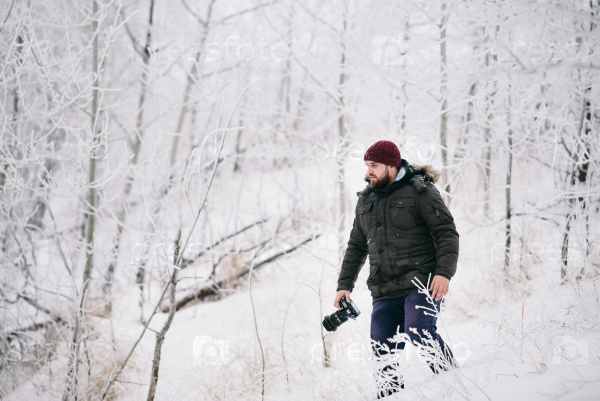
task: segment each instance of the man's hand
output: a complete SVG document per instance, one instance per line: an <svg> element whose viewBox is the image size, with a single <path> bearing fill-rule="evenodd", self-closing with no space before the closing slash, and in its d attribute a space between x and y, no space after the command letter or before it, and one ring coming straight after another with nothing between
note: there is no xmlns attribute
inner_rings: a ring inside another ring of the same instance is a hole
<svg viewBox="0 0 600 401"><path fill-rule="evenodd" d="M449 281L445 276L436 275L433 279L429 290L431 294L435 301L439 301L443 297L448 294L449 288Z"/></svg>
<svg viewBox="0 0 600 401"><path fill-rule="evenodd" d="M341 305L340 307L339 302L343 296L344 297L345 297L348 302L350 302L350 291L346 290L342 290L338 291L335 298L334 305L337 309L341 309Z"/></svg>

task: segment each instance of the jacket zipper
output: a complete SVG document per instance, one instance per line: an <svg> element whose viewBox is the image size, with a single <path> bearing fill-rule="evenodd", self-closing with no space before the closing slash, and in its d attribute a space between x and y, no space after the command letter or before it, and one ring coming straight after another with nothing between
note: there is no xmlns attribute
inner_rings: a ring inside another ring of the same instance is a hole
<svg viewBox="0 0 600 401"><path fill-rule="evenodd" d="M384 237L386 241L385 242L385 249L389 252L385 252L388 259L388 265L391 270L392 266L392 262L390 256L390 251L389 253L390 246L388 236L388 228L387 221L388 213L387 202L388 198L387 196L384 198L383 211L384 216L383 221Z"/></svg>

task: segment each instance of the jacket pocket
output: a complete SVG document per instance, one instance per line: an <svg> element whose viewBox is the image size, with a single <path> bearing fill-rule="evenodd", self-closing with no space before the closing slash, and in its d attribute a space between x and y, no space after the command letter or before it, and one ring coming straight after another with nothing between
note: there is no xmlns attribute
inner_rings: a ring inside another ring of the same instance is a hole
<svg viewBox="0 0 600 401"><path fill-rule="evenodd" d="M373 203L369 203L358 208L356 212L357 217L365 233L369 233L371 226L371 219L372 213L370 213L373 208Z"/></svg>
<svg viewBox="0 0 600 401"><path fill-rule="evenodd" d="M436 215L440 222L445 223L454 221L453 217L445 206L445 205L436 203L433 207Z"/></svg>
<svg viewBox="0 0 600 401"><path fill-rule="evenodd" d="M379 275L380 277L380 266L378 265L370 265L370 272L366 282L368 287L371 291L373 291L373 287L377 287L380 283L381 281Z"/></svg>
<svg viewBox="0 0 600 401"><path fill-rule="evenodd" d="M421 256L405 258L396 260L396 274L390 279L406 288L414 286L413 279L418 278L422 285L427 285L427 275L435 273L436 261L435 255L422 255Z"/></svg>
<svg viewBox="0 0 600 401"><path fill-rule="evenodd" d="M369 204L364 205L358 208L357 213L359 215L363 214L370 211L372 209L373 205L373 203L369 203Z"/></svg>
<svg viewBox="0 0 600 401"><path fill-rule="evenodd" d="M390 202L389 209L390 222L391 226L402 229L407 229L414 228L416 224L414 213L415 213L415 199L396 199Z"/></svg>

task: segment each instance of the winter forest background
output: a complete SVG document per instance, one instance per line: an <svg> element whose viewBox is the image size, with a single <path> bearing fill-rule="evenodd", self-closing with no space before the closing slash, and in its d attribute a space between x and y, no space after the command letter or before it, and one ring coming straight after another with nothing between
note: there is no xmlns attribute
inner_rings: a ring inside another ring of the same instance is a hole
<svg viewBox="0 0 600 401"><path fill-rule="evenodd" d="M353 219L356 193L364 187L363 151L377 139L393 140L410 163L431 164L442 172L440 188L455 218L461 241L459 265L438 326L459 359L461 368L434 377L409 347L402 360L407 387L399 399L451 400L544 399L569 400L594 399L600 391L599 201L600 119L599 0L497 1L449 0L363 1L87 0L2 0L0 7L0 105L2 109L0 161L0 398L11 400L257 400L371 400L375 394L369 348L370 297L364 268L353 295L363 314L327 336L321 327L322 316L333 312L337 273Z"/></svg>

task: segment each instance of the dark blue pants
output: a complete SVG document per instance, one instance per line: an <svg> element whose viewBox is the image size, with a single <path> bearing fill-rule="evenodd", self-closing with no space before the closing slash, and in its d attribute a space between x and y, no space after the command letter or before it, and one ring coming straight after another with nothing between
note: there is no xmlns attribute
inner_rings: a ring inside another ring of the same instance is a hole
<svg viewBox="0 0 600 401"><path fill-rule="evenodd" d="M388 353L386 349L379 346L385 344L392 350L402 350L405 346L404 342L396 343L389 340L396 335L397 331L407 334L413 344L417 346L424 346L427 353L432 355L422 355L429 358L428 365L435 374L455 366L454 358L450 349L437 332L436 322L437 318L429 314L426 310L436 309L439 313L441 301L434 301L434 305L428 302L425 295L415 290L407 295L392 299L385 299L374 302L371 320L371 338L373 342L373 351L377 357L382 357ZM379 374L387 377L387 382L396 382L399 387L403 387L402 379L398 377L396 372L397 364L392 364L384 367ZM431 346L436 341L441 352L433 354ZM417 305L426 309L417 308ZM416 329L416 334L412 329Z"/></svg>

